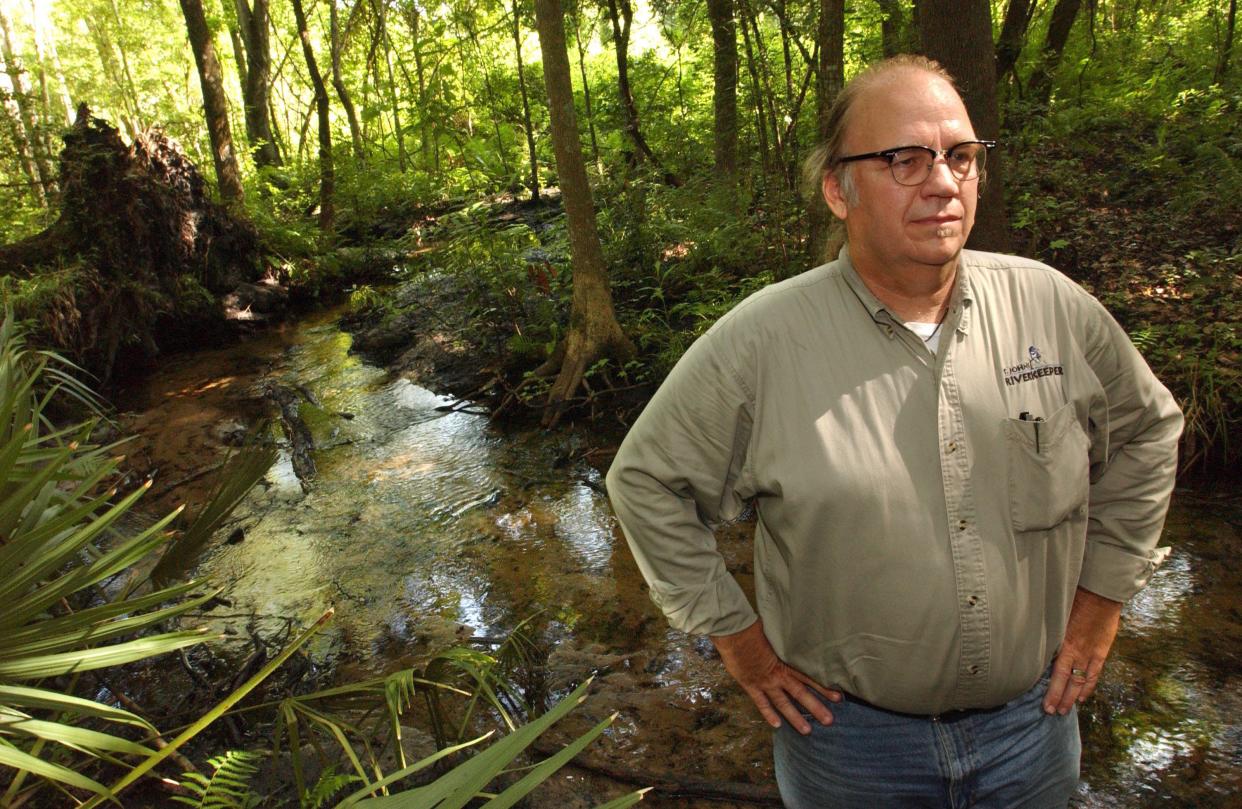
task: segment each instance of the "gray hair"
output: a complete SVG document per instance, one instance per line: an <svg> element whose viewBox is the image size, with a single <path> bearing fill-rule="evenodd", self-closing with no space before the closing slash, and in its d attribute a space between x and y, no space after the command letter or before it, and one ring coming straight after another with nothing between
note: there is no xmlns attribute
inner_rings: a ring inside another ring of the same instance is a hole
<svg viewBox="0 0 1242 809"><path fill-rule="evenodd" d="M924 56L913 54L900 54L871 64L847 82L838 93L828 113L824 139L809 153L802 166L802 183L810 205L827 207L822 195L822 184L829 174L835 172L847 205L852 208L858 204L858 191L853 179L850 164L839 164L851 108L863 92L891 73L902 70L918 70L941 78L956 90L955 80L939 62ZM838 220L834 233L827 240L828 254L825 258L830 261L844 241L844 229Z"/></svg>

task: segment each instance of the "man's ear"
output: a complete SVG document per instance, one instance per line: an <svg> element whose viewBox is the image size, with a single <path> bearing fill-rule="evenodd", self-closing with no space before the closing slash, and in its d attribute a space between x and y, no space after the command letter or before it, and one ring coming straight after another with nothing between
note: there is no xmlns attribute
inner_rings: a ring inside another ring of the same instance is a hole
<svg viewBox="0 0 1242 809"><path fill-rule="evenodd" d="M829 208L838 219L845 220L847 215L848 207L837 171L832 171L825 174L822 184L822 194Z"/></svg>

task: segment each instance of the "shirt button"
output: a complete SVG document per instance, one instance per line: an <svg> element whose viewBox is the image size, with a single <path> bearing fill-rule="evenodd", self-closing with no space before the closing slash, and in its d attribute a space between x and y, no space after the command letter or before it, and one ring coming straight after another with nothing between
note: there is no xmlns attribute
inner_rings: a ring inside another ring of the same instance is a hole
<svg viewBox="0 0 1242 809"><path fill-rule="evenodd" d="M959 521L958 527L960 531L966 530L968 523L965 519Z"/></svg>
<svg viewBox="0 0 1242 809"><path fill-rule="evenodd" d="M972 665L968 668L968 672L972 675L977 675L980 669L978 665Z"/></svg>
<svg viewBox="0 0 1242 809"><path fill-rule="evenodd" d="M957 447L956 442L949 442L946 448L948 453L952 453L956 451Z"/></svg>
<svg viewBox="0 0 1242 809"><path fill-rule="evenodd" d="M978 603L979 599L977 595L971 595L967 600L967 605L971 607L975 606Z"/></svg>

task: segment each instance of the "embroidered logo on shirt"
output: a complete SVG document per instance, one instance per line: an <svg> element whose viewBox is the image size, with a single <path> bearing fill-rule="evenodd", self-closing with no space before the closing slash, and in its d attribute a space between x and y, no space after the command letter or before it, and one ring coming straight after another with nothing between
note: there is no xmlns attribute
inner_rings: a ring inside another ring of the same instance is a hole
<svg viewBox="0 0 1242 809"><path fill-rule="evenodd" d="M1015 365L1003 368L1003 375L1006 385L1014 385L1048 376L1055 376L1064 375L1063 366L1056 361L1045 359L1040 349L1034 345L1030 345L1028 349L1028 359Z"/></svg>

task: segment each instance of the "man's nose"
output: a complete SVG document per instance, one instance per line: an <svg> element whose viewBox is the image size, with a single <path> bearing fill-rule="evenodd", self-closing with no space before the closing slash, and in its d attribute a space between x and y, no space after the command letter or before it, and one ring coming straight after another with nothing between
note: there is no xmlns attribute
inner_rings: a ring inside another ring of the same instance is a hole
<svg viewBox="0 0 1242 809"><path fill-rule="evenodd" d="M938 155L933 161L930 174L923 184L922 189L925 194L940 196L952 196L958 194L961 189L961 181L952 173L946 158Z"/></svg>

